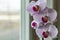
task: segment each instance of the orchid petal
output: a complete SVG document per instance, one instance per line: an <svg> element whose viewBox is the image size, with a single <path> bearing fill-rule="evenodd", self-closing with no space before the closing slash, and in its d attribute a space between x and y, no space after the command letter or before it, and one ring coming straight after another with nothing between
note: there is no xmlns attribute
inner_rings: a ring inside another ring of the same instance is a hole
<svg viewBox="0 0 60 40"><path fill-rule="evenodd" d="M39 38L43 38L43 35L42 34L44 30L42 29L38 29L37 27L36 32L36 33Z"/></svg>
<svg viewBox="0 0 60 40"><path fill-rule="evenodd" d="M48 1L46 0L37 0L41 3L46 3Z"/></svg>
<svg viewBox="0 0 60 40"><path fill-rule="evenodd" d="M37 14L33 16L33 19L37 21L42 22L42 17L45 16L41 14Z"/></svg>
<svg viewBox="0 0 60 40"><path fill-rule="evenodd" d="M41 10L41 11L46 8L46 0L38 0L36 3L37 6L38 4L40 8Z"/></svg>
<svg viewBox="0 0 60 40"><path fill-rule="evenodd" d="M49 16L51 21L55 21L57 16L57 12L56 11L52 9L48 9L48 16Z"/></svg>
<svg viewBox="0 0 60 40"><path fill-rule="evenodd" d="M50 36L51 38L55 38L56 37L58 33L58 29L53 25L50 25L49 32L50 32Z"/></svg>

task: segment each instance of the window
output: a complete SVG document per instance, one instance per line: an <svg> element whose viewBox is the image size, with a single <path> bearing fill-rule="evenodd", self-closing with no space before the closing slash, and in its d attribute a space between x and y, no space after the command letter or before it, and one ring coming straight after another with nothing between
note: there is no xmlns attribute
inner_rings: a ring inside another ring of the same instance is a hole
<svg viewBox="0 0 60 40"><path fill-rule="evenodd" d="M20 0L0 0L0 11L19 11L20 9Z"/></svg>
<svg viewBox="0 0 60 40"><path fill-rule="evenodd" d="M20 4L21 6L20 2L22 1L18 0L0 0L0 40L19 40L19 31L20 19Z"/></svg>

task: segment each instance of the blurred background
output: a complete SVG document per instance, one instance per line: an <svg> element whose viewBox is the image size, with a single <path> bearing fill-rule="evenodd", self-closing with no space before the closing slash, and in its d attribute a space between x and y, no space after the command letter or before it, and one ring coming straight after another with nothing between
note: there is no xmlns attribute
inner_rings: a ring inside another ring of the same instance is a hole
<svg viewBox="0 0 60 40"><path fill-rule="evenodd" d="M20 2L22 1L18 0L0 0L0 40L19 40L19 31L20 19L20 4L21 6Z"/></svg>

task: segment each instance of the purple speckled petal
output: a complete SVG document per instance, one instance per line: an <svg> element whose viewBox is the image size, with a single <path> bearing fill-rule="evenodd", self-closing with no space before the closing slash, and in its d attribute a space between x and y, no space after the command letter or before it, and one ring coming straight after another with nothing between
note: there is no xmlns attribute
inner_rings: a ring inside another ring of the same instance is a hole
<svg viewBox="0 0 60 40"><path fill-rule="evenodd" d="M30 14L32 16L37 13L38 13L38 11L34 12L36 11L33 11L33 6L37 5L36 4L36 2L35 1L31 1L27 7L27 10Z"/></svg>
<svg viewBox="0 0 60 40"><path fill-rule="evenodd" d="M49 29L50 35L48 35L52 38L58 37L57 36L58 32L58 29L53 25L48 26L51 27Z"/></svg>
<svg viewBox="0 0 60 40"><path fill-rule="evenodd" d="M31 26L33 29L37 29L35 28L39 27L39 22L34 20L31 22Z"/></svg>
<svg viewBox="0 0 60 40"><path fill-rule="evenodd" d="M33 19L39 22L42 22L42 17L45 16L41 14L37 14L33 16Z"/></svg>
<svg viewBox="0 0 60 40"><path fill-rule="evenodd" d="M47 1L48 0L38 0L36 3L36 5L39 5L41 9L41 12L44 8L45 9Z"/></svg>
<svg viewBox="0 0 60 40"><path fill-rule="evenodd" d="M37 0L41 3L47 3L47 0Z"/></svg>
<svg viewBox="0 0 60 40"><path fill-rule="evenodd" d="M55 21L57 16L57 12L53 9L49 9L48 12L48 16L49 16L51 21Z"/></svg>
<svg viewBox="0 0 60 40"><path fill-rule="evenodd" d="M36 33L39 38L43 38L43 37L42 33L45 31L42 29L38 29L37 27L36 32Z"/></svg>

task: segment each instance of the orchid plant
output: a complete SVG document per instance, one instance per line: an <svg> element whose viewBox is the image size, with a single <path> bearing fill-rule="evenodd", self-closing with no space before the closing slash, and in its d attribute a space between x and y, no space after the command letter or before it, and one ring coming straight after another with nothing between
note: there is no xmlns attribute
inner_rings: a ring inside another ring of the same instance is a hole
<svg viewBox="0 0 60 40"><path fill-rule="evenodd" d="M39 38L49 38L47 37L55 38L56 37L58 33L58 28L57 30L56 26L53 25L54 21L56 20L57 14L56 10L52 9L53 8L49 8L45 5L47 5L47 0L39 0L37 1L32 1L28 4L27 9L27 10L29 13L33 18L34 19L31 23L31 26L34 30L35 28L36 33Z"/></svg>

